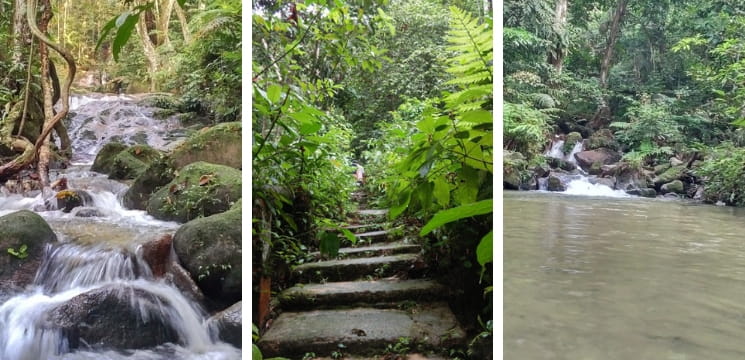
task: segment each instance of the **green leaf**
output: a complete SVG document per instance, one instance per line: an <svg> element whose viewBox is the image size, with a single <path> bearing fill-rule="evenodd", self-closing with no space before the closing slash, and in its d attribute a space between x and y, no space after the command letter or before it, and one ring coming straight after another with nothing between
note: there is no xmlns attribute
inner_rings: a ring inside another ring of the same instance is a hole
<svg viewBox="0 0 745 360"><path fill-rule="evenodd" d="M275 104L279 103L279 102L281 98L282 91L282 87L280 85L276 84L271 84L267 90L266 95L267 93L267 99L270 103Z"/></svg>
<svg viewBox="0 0 745 360"><path fill-rule="evenodd" d="M493 199L488 199L463 205L453 208L437 212L429 222L424 226L420 232L420 236L423 236L429 233L433 230L451 222L479 215L490 213L493 211Z"/></svg>
<svg viewBox="0 0 745 360"><path fill-rule="evenodd" d="M112 51L115 61L118 61L118 57L121 50L124 47L131 36L136 24L139 20L139 12L135 14L128 14L125 19L120 26L118 26L117 31L112 47ZM121 16L116 20L118 24L120 22Z"/></svg>
<svg viewBox="0 0 745 360"><path fill-rule="evenodd" d="M438 177L439 178L434 179L434 185L433 194L437 203L444 207L448 206L450 202L450 187L446 180Z"/></svg>
<svg viewBox="0 0 745 360"><path fill-rule="evenodd" d="M263 356L260 350L256 344L253 344L252 357L252 359L257 360L255 359L262 360L263 360Z"/></svg>
<svg viewBox="0 0 745 360"><path fill-rule="evenodd" d="M493 231L489 231L480 241L478 245L476 250L477 260L482 267L486 264L493 261Z"/></svg>
<svg viewBox="0 0 745 360"><path fill-rule="evenodd" d="M317 122L305 122L307 123L302 123L300 127L300 134L303 135L307 135L312 134L316 132L321 129L322 125L321 123Z"/></svg>
<svg viewBox="0 0 745 360"><path fill-rule="evenodd" d="M180 6L183 8L185 6L186 0L177 0L177 2L179 5Z"/></svg>
<svg viewBox="0 0 745 360"><path fill-rule="evenodd" d="M116 22L118 18L119 17L115 17L113 18L107 22L101 30L101 34L96 44L95 50L93 51L98 51L105 38L107 37L111 30L113 30L116 26Z"/></svg>
<svg viewBox="0 0 745 360"><path fill-rule="evenodd" d="M338 251L340 247L340 240L336 233L328 232L323 231L319 234L320 238L320 242L319 249L322 254L325 254L333 258L338 255Z"/></svg>
<svg viewBox="0 0 745 360"><path fill-rule="evenodd" d="M410 189L406 189L399 197L399 201L397 206L392 206L389 211L389 218L394 219L404 212L408 206L411 199L412 193Z"/></svg>
<svg viewBox="0 0 745 360"><path fill-rule="evenodd" d="M357 240L357 238L350 230L343 228L340 229L342 233L352 244L356 244Z"/></svg>
<svg viewBox="0 0 745 360"><path fill-rule="evenodd" d="M492 113L490 111L482 110L474 110L476 111L471 111L461 114L461 120L466 122L478 124L492 123L493 119Z"/></svg>

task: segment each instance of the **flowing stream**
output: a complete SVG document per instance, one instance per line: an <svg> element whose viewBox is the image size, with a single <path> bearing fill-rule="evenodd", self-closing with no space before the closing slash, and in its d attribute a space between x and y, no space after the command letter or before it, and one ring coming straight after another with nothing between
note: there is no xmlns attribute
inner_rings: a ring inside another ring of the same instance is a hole
<svg viewBox="0 0 745 360"><path fill-rule="evenodd" d="M184 136L176 119L157 120L152 117L154 109L140 104L135 97L91 94L83 96L74 96L71 102L72 117L67 124L73 143L73 166L59 171L51 171L51 178L66 177L70 189L84 189L91 195L93 202L87 209L96 212L97 216L79 217L76 209L70 213L44 210L45 200L41 194L31 197L0 194L0 216L22 209L37 211L50 225L57 235L60 243L45 254L33 284L20 293L10 293L0 288L0 360L61 359L71 360L88 359L150 359L223 360L241 359L241 350L216 340L216 332L208 325L206 312L166 281L154 279L140 252L140 244L176 232L180 224L156 220L142 211L125 209L118 200L127 189L126 185L89 170L90 165L102 146L113 139L132 144L145 143L162 150L171 148ZM45 318L49 309L83 293L113 286L145 320L155 316L174 329L179 340L178 344L167 343L152 349L138 350L117 349L83 350L72 351L64 332L45 328ZM138 295L144 292L166 300L153 302Z"/></svg>
<svg viewBox="0 0 745 360"><path fill-rule="evenodd" d="M719 207L678 200L581 196L541 192L505 192L503 209L504 293L503 331L504 359L745 359L745 301L745 242L743 236L743 220L745 209Z"/></svg>

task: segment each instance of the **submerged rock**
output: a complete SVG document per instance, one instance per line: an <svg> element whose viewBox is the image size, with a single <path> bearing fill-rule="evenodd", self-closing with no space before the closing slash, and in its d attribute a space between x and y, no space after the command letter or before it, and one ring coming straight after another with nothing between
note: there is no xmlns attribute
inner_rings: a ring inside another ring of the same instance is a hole
<svg viewBox="0 0 745 360"><path fill-rule="evenodd" d="M553 175L548 176L547 189L548 191L552 191L561 192L566 191L566 186L559 177Z"/></svg>
<svg viewBox="0 0 745 360"><path fill-rule="evenodd" d="M97 348L136 349L154 347L167 342L177 343L179 340L177 332L163 319L162 308L169 301L142 289L129 286L111 285L81 294L60 305L54 307L47 312L46 328L60 330L67 339L71 350L84 347Z"/></svg>
<svg viewBox="0 0 745 360"><path fill-rule="evenodd" d="M241 172L228 166L199 162L188 165L180 170L178 175L170 182L155 192L148 201L147 209L148 213L157 218L163 220L186 222L190 220L223 212L229 209L234 202L241 198Z"/></svg>
<svg viewBox="0 0 745 360"><path fill-rule="evenodd" d="M237 303L222 311L212 316L208 321L210 327L216 332L218 339L237 347L241 349L242 323L242 302L237 302Z"/></svg>
<svg viewBox="0 0 745 360"><path fill-rule="evenodd" d="M207 298L223 307L241 300L241 263L241 212L239 208L230 211L191 221L181 226L174 236L173 245L176 254L180 262L199 286Z"/></svg>
<svg viewBox="0 0 745 360"><path fill-rule="evenodd" d="M50 227L42 217L35 213L27 210L23 210L0 217L0 287L6 288L15 287L23 287L31 283L43 256L46 244L57 242L57 237Z"/></svg>

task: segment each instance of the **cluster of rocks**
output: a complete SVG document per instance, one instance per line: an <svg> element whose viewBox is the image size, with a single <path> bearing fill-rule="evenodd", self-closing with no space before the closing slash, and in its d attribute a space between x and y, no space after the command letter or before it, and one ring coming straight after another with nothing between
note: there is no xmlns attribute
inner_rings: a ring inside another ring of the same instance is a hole
<svg viewBox="0 0 745 360"><path fill-rule="evenodd" d="M130 208L145 210L155 218L183 223L173 236L168 235L141 246L138 255L148 264L153 276L171 283L189 298L214 314L208 322L222 340L240 347L241 311L241 123L222 123L199 132L168 154L142 145L128 146L116 143L107 144L98 155L91 170L108 174L109 178L133 182L124 196L124 205ZM156 320L138 321L130 299L121 295L122 288L104 287L78 295L49 312L48 326L66 333L72 346L86 344L109 348L131 349L155 346L167 342L179 343L176 332L165 323ZM59 244L56 236L44 219L35 212L23 210L0 217L0 289L9 293L20 291L32 282L46 251ZM91 200L85 190L63 189L55 197L58 208L69 211L83 207ZM130 295L154 306L170 301L155 294L137 294L142 289L131 289Z"/></svg>
<svg viewBox="0 0 745 360"><path fill-rule="evenodd" d="M610 131L600 131L583 140L579 133L571 133L565 137L563 149L563 157L546 157L546 163L530 165L523 155L517 152L505 151L503 155L504 165L504 188L515 190L531 190L566 191L568 182L582 175L587 176L591 183L604 185L616 190L622 190L629 194L646 197L686 197L700 200L703 193L703 184L694 175L692 170L702 163L699 153L691 153L684 159L673 156L666 162L653 167L644 167L622 160L623 156ZM577 141L582 142L582 150L573 154L569 153Z"/></svg>

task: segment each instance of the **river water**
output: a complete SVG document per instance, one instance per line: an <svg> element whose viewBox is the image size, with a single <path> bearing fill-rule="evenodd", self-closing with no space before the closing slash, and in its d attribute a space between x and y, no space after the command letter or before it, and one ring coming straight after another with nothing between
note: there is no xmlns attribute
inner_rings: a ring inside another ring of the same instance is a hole
<svg viewBox="0 0 745 360"><path fill-rule="evenodd" d="M745 220L745 209L700 205L685 201L637 198L593 197L541 192L505 192L503 210L504 290L504 359L745 359Z"/></svg>
<svg viewBox="0 0 745 360"><path fill-rule="evenodd" d="M65 176L71 189L86 190L94 202L86 206L97 212L97 217L76 217L76 209L69 213L46 208L43 194L10 195L0 192L0 216L22 209L35 211L48 222L57 235L59 243L43 260L34 283L19 293L8 293L6 289L0 289L0 360L25 360L50 359L81 360L85 359L132 360L228 360L241 359L241 350L217 340L217 333L207 319L208 315L200 305L189 300L172 285L161 279L155 279L141 255L140 246L144 243L175 232L181 224L156 220L143 211L126 209L121 204L121 197L128 187L127 183L110 180L105 176L88 170L97 153L108 141L117 140L132 145L138 143L147 144L162 150L170 149L183 139L183 132L176 119L157 119L153 117L154 108L144 105L135 97L91 94L83 96L74 96L71 101L72 115L67 124L74 152L71 166L67 169L50 171L51 180ZM63 333L45 327L46 311L80 294L111 286L124 289L121 293L134 308L139 310L143 319L159 317L177 332L179 344L167 343L152 349L70 349ZM129 288L158 296L168 302L153 307Z"/></svg>

